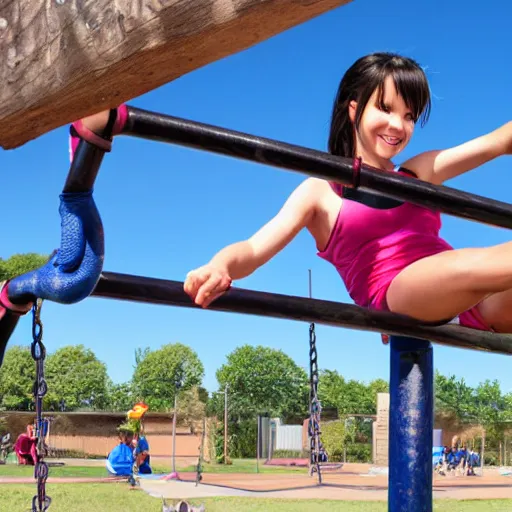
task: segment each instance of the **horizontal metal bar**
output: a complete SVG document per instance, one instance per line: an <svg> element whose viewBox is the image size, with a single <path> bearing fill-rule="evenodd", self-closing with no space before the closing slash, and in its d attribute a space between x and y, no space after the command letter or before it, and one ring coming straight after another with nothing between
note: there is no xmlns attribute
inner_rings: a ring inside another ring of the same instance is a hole
<svg viewBox="0 0 512 512"><path fill-rule="evenodd" d="M410 318L386 312L371 310L352 305L329 301L255 291L238 288L233 288L208 307L212 310L287 319L394 335L415 337L441 344L456 347L505 354L512 354L512 335L505 335L465 328L457 325L430 326L421 324ZM116 273L104 272L92 296L147 303L190 308L198 308L183 290L183 282Z"/></svg>
<svg viewBox="0 0 512 512"><path fill-rule="evenodd" d="M130 106L128 110L128 119L124 134L162 142L172 143L269 165L280 168L305 174L351 186L353 181L353 163L351 159L339 157L324 152L192 121L135 108ZM436 185L417 179L387 172L363 165L360 172L358 189L377 192L401 201L406 201L458 217L506 228L512 229L512 206L506 203L461 191L448 187Z"/></svg>

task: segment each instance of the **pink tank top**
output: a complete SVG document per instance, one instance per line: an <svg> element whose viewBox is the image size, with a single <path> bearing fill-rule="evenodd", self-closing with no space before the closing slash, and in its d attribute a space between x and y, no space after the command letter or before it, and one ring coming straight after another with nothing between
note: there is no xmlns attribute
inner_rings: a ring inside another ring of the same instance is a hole
<svg viewBox="0 0 512 512"><path fill-rule="evenodd" d="M361 193L350 189L344 189L336 184L332 184L334 191L343 197L342 205L336 222L325 249L318 252L319 256L333 264L339 272L352 299L357 305L365 307L372 306L381 309L383 305L376 302L384 300L387 288L398 273L410 264L425 257L453 248L438 236L441 226L440 213L409 203L403 203L372 194ZM401 169L397 172L405 175L413 173ZM379 205L374 207L366 204ZM354 196L355 200L347 197Z"/></svg>

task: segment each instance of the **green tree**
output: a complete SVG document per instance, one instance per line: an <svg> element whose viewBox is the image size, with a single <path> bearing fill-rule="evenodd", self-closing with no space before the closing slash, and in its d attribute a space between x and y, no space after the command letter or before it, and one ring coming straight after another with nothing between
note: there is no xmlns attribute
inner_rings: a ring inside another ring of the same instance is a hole
<svg viewBox="0 0 512 512"><path fill-rule="evenodd" d="M319 397L323 407L333 407L337 409L340 416L344 416L352 414L366 414L371 415L376 414L377 402L377 393L388 392L389 388L388 383L382 379L377 379L372 381L367 385L360 381L354 380L346 381L336 370L321 370L319 378L319 384L318 389Z"/></svg>
<svg viewBox="0 0 512 512"><path fill-rule="evenodd" d="M383 379L375 379L369 383L369 390L372 395L375 396L375 413L376 411L376 399L378 393L389 393L389 382Z"/></svg>
<svg viewBox="0 0 512 512"><path fill-rule="evenodd" d="M136 401L134 396L133 387L131 382L123 383L114 383L109 380L107 386L107 408L112 411L119 412L126 412L131 409Z"/></svg>
<svg viewBox="0 0 512 512"><path fill-rule="evenodd" d="M105 364L98 360L93 352L81 345L63 347L47 357L46 368L46 378L48 385L48 391L45 402L47 407L58 409L61 399L65 401L66 410L73 410L84 408L102 409L107 405L109 381Z"/></svg>
<svg viewBox="0 0 512 512"><path fill-rule="evenodd" d="M339 408L345 389L345 379L335 370L330 370L326 369L319 372L318 395L323 408Z"/></svg>
<svg viewBox="0 0 512 512"><path fill-rule="evenodd" d="M466 384L464 379L458 379L453 375L449 377L444 376L436 371L434 384L435 390L435 407L438 412L452 414L461 422L470 420L476 418L476 413L474 399L474 390Z"/></svg>
<svg viewBox="0 0 512 512"><path fill-rule="evenodd" d="M179 392L177 404L177 416L194 431L197 425L201 423L206 413L206 409L205 390L198 386L193 386L188 389L184 389Z"/></svg>
<svg viewBox="0 0 512 512"><path fill-rule="evenodd" d="M322 442L331 462L338 462L343 460L344 451L347 441L348 436L346 428L346 423L342 420L337 420L322 425Z"/></svg>
<svg viewBox="0 0 512 512"><path fill-rule="evenodd" d="M14 346L6 350L4 361L0 373L0 407L9 410L17 410L26 411L33 410L33 386L35 378L35 364L28 347Z"/></svg>
<svg viewBox="0 0 512 512"><path fill-rule="evenodd" d="M359 414L375 414L376 404L376 395L372 393L370 387L360 381L354 380L349 380L344 387L344 393L339 402L338 411L340 415Z"/></svg>
<svg viewBox="0 0 512 512"><path fill-rule="evenodd" d="M47 261L49 256L35 253L26 253L24 254L15 254L7 259L0 259L0 282L28 272L44 265Z"/></svg>
<svg viewBox="0 0 512 512"><path fill-rule="evenodd" d="M467 385L463 379L457 379L454 375L447 377L436 372L435 381L435 390L436 408L438 412L450 415L461 424L468 423L478 424L484 427L486 434L486 463L496 463L499 459L499 446L504 437L504 432L509 422L512 418L512 396L502 393L498 381L486 381L473 388Z"/></svg>
<svg viewBox="0 0 512 512"><path fill-rule="evenodd" d="M503 399L505 403L506 411L505 416L506 414L506 420L508 421L512 421L512 392L511 394L510 392L503 395Z"/></svg>
<svg viewBox="0 0 512 512"><path fill-rule="evenodd" d="M501 391L498 380L492 381L487 380L479 384L474 391L474 413L478 422L486 428L488 437L489 435L498 439L502 439L506 424L504 422L511 419L511 412L508 408L508 401Z"/></svg>
<svg viewBox="0 0 512 512"><path fill-rule="evenodd" d="M220 391L224 391L226 383L228 385L229 407L230 414L240 417L254 417L259 413L267 412L274 416L286 417L304 417L307 413L308 380L306 372L282 351L266 347L245 345L237 348L227 356L227 361L216 373Z"/></svg>
<svg viewBox="0 0 512 512"><path fill-rule="evenodd" d="M174 408L175 383L182 383L181 389L186 390L201 384L204 374L204 368L197 354L189 347L180 343L166 345L155 351L144 350L136 353L136 366L133 377L133 387L136 397L145 401L152 410L168 410Z"/></svg>

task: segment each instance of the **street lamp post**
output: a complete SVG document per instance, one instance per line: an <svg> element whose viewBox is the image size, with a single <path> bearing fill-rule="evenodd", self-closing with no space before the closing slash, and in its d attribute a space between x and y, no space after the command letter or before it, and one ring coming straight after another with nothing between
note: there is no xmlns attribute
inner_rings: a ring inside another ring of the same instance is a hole
<svg viewBox="0 0 512 512"><path fill-rule="evenodd" d="M228 448L227 444L228 434L228 385L226 382L224 394L225 395L224 400L224 464L227 465L227 461L228 453L227 455Z"/></svg>
<svg viewBox="0 0 512 512"><path fill-rule="evenodd" d="M228 452L228 394L229 384L226 382L224 391L220 391L212 392L212 394L224 394L224 464L228 463L227 462Z"/></svg>
<svg viewBox="0 0 512 512"><path fill-rule="evenodd" d="M175 380L174 407L173 416L172 439L172 476L175 478L179 477L176 471L176 436L177 414L178 394L179 390L183 385L183 376L179 375Z"/></svg>

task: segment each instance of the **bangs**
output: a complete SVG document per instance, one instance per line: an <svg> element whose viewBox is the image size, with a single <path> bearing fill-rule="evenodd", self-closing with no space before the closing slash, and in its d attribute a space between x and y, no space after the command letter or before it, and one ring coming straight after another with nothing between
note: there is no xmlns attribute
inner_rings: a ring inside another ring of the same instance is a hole
<svg viewBox="0 0 512 512"><path fill-rule="evenodd" d="M377 106L382 107L384 98L386 78L391 77L395 85L396 93L400 96L411 113L414 123L420 122L423 127L430 116L431 108L431 96L427 78L423 70L415 60L397 54L386 52L377 52L360 58L347 70L340 83L333 106L328 144L329 152L335 155L352 158L355 156L356 142L354 130L359 130L365 108L372 97L376 95ZM354 119L351 115L350 108L352 100L357 104Z"/></svg>
<svg viewBox="0 0 512 512"><path fill-rule="evenodd" d="M387 75L392 77L398 94L402 97L406 105L412 112L415 122L420 122L421 126L424 126L428 120L430 114L431 108L430 89L426 77L422 70L418 69L410 69L399 67L395 67L390 72L386 73L379 85L379 102L383 102L384 90L384 81Z"/></svg>

